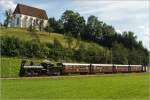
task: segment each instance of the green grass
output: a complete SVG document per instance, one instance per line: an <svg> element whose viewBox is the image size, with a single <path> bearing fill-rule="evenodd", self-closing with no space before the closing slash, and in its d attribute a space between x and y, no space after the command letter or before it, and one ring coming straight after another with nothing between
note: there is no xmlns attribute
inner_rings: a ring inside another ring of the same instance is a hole
<svg viewBox="0 0 150 100"><path fill-rule="evenodd" d="M0 65L1 71L1 77L18 77L20 68L20 66L22 59L15 57L8 57L10 58L6 57L1 57L1 67ZM29 64L31 60L33 60L35 64L37 64L41 62L41 60L40 59L26 59L28 62Z"/></svg>
<svg viewBox="0 0 150 100"><path fill-rule="evenodd" d="M149 82L148 80L150 75L146 74L116 74L118 75L100 76L79 77L55 77L47 78L41 79L43 78L30 79L26 79L6 80L2 80L1 84L2 86L2 96L3 100L10 99L19 100L17 99L23 100L21 99L34 100L46 100L44 99L53 100L58 100L56 99L63 100L83 100L81 99L88 100L108 100L112 99L117 100L148 100L149 92Z"/></svg>
<svg viewBox="0 0 150 100"><path fill-rule="evenodd" d="M2 56L1 61L1 77L17 77L19 73L19 66L21 62L21 60L19 59L15 60L17 59L11 58L3 58Z"/></svg>
<svg viewBox="0 0 150 100"><path fill-rule="evenodd" d="M1 31L1 35L14 36L20 38L22 40L32 40L32 39L37 37L43 42L53 42L54 37L55 38L58 38L59 40L64 41L64 36L60 34L53 33L52 32L50 36L49 33L45 32L38 32L35 34L34 35L28 31L27 30L27 29L16 28L12 28L4 29L6 28L2 28L0 29Z"/></svg>
<svg viewBox="0 0 150 100"><path fill-rule="evenodd" d="M16 28L11 28L5 29L7 28L1 28L0 31L1 35L0 33L0 36L5 36L3 35L9 36L13 36L19 38L21 40L29 41L30 40L35 39L35 38L40 40L42 42L48 42L53 43L54 39L55 38L59 40L60 42L61 40L62 45L65 46L66 44L66 40L65 40L63 35L61 34L54 33L50 33L50 34L46 32L38 32L34 34L28 31L26 30L28 29Z"/></svg>
<svg viewBox="0 0 150 100"><path fill-rule="evenodd" d="M50 33L50 34L47 32L38 32L34 34L28 31L26 30L28 29L18 28L6 28L8 29L4 28L0 28L0 36L5 36L3 35L10 36L18 37L19 39L27 41L30 40L37 38L42 42L46 42L53 43L53 42L55 38L59 40L62 45L62 46L67 47L68 45L67 41L64 36L63 34L54 33ZM81 44L82 42L85 46L89 47L87 46L92 46L94 49L94 47L98 47L102 49L103 49L103 47L95 43L91 42L81 41ZM72 47L75 47L77 42L77 40L75 39L73 39L73 43ZM78 49L78 48L79 47L75 48Z"/></svg>

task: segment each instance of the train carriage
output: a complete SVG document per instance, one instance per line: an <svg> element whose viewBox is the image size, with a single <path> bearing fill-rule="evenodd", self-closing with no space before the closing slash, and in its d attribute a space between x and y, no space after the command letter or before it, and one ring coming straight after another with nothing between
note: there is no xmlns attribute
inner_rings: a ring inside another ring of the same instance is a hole
<svg viewBox="0 0 150 100"><path fill-rule="evenodd" d="M103 69L102 70L103 73L113 73L115 69L115 67L111 64L105 64L107 65L102 65Z"/></svg>
<svg viewBox="0 0 150 100"><path fill-rule="evenodd" d="M102 68L101 64L92 64L93 70L94 68L93 73L102 73L103 67Z"/></svg>
<svg viewBox="0 0 150 100"><path fill-rule="evenodd" d="M72 63L62 63L63 69L63 73L78 73L83 74L86 73L84 74L89 73L89 68L90 64L86 64Z"/></svg>
<svg viewBox="0 0 150 100"><path fill-rule="evenodd" d="M94 72L92 73L111 73L112 71L112 65L110 64L92 64L92 66L94 70L93 69Z"/></svg>
<svg viewBox="0 0 150 100"><path fill-rule="evenodd" d="M131 68L131 72L139 72L143 71L143 66L141 65L130 65Z"/></svg>
<svg viewBox="0 0 150 100"><path fill-rule="evenodd" d="M117 72L124 73L125 73L129 72L129 65L115 65L116 67Z"/></svg>
<svg viewBox="0 0 150 100"><path fill-rule="evenodd" d="M92 64L93 68L94 68L94 72L92 73L112 73L113 71L113 69L112 64Z"/></svg>

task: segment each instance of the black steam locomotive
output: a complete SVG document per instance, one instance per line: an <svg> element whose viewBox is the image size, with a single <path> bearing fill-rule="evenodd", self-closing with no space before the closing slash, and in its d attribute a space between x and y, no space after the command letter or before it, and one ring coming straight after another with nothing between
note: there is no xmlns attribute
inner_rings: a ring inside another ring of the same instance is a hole
<svg viewBox="0 0 150 100"><path fill-rule="evenodd" d="M127 65L111 64L89 64L73 63L51 63L50 61L46 60L41 63L39 64L41 65L34 65L32 61L29 65L26 65L26 60L22 61L19 75L22 76L43 76L60 75L66 75L71 73L86 74L98 74L105 73L103 74L112 73L123 73L140 72L146 72L147 70L147 66L141 65Z"/></svg>

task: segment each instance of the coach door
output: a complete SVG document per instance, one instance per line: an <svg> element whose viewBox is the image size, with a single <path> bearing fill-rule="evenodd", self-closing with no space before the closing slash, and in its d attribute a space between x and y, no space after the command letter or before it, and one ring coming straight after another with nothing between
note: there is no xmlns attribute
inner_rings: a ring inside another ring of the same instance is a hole
<svg viewBox="0 0 150 100"><path fill-rule="evenodd" d="M93 74L94 72L94 67L96 66L92 66L90 63L89 70L90 74Z"/></svg>

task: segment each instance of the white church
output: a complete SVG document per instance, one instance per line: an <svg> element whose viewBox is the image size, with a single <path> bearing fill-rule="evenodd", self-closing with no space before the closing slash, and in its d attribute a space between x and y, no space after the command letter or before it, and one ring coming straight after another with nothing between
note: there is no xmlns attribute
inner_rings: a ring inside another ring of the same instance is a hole
<svg viewBox="0 0 150 100"><path fill-rule="evenodd" d="M29 6L21 4L18 4L15 9L13 13L13 14L11 22L11 27L14 27L27 28L31 25L37 27L39 27L39 25L43 25L41 26L45 27L47 26L48 18L48 17L45 10Z"/></svg>

